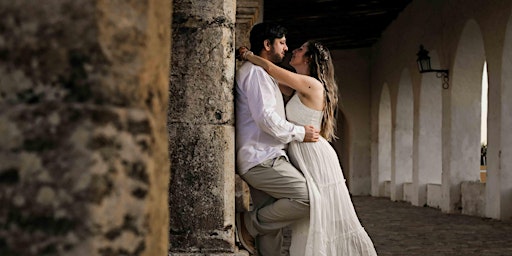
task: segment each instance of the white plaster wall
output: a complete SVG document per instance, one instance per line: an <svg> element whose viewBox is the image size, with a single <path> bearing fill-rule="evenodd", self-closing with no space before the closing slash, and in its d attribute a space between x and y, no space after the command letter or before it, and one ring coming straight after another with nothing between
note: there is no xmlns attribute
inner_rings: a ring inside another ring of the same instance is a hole
<svg viewBox="0 0 512 256"><path fill-rule="evenodd" d="M348 148L348 166L344 166L346 174L348 169L347 181L350 192L354 195L369 195L371 192L371 176L370 153L370 104L368 95L370 95L369 70L369 49L355 49L357 50L335 51L331 52L336 73L336 79L338 83L341 103L340 106L348 125L342 140L334 142L335 147L338 153L343 151L344 146L339 143L349 143ZM340 114L337 118L341 118ZM347 156L339 156L342 158Z"/></svg>
<svg viewBox="0 0 512 256"><path fill-rule="evenodd" d="M512 220L512 131L512 49L512 15L511 15L507 24L505 41L503 53L501 93L501 138L501 151L498 152L498 168L499 172L496 187L499 187L498 197L489 199L499 203L499 218L505 220Z"/></svg>
<svg viewBox="0 0 512 256"><path fill-rule="evenodd" d="M403 196L402 201L409 202L411 202L412 192L413 194L413 183L411 182L407 182L403 183Z"/></svg>
<svg viewBox="0 0 512 256"><path fill-rule="evenodd" d="M439 208L441 203L441 197L442 199L441 193L442 195L441 188L441 184L427 184L427 206L435 208Z"/></svg>
<svg viewBox="0 0 512 256"><path fill-rule="evenodd" d="M387 181L391 182L391 170L392 162L391 164L392 134L392 124L391 105L388 85L385 84L382 89L380 100L380 106L378 110L379 114L378 141L378 153L376 162L379 163L377 167L372 173L372 177L373 181L372 186L372 196L389 196L385 191L384 182Z"/></svg>
<svg viewBox="0 0 512 256"><path fill-rule="evenodd" d="M438 64L433 68L450 69L450 89L442 91L442 148L443 196L441 206L445 212L458 212L460 205L460 186L462 181L474 180L478 179L479 151L479 126L473 127L473 123L479 124L481 74L483 62L487 60L489 77L488 160L488 185L485 192L501 199L493 206L486 202L487 209L486 213L499 212L490 217L504 216L512 211L504 199L511 203L511 190L512 148L512 140L508 134L512 130L511 81L511 74L501 74L511 72L510 60L512 57L509 48L512 43L510 39L505 40L507 27L511 14L512 1L460 0L446 1L414 0L384 32L379 43L372 47L371 60L371 133L372 141L378 142L379 132L379 103L383 84L388 83L390 93L392 114L396 116L399 88L402 72L407 67L410 71L414 99L424 99L420 96L424 77L432 74L418 74L416 62L416 53L420 44L424 44L427 49L436 51L438 55ZM475 90L468 90L474 82L479 89L477 96ZM415 117L418 121L413 125L421 125L421 117ZM372 161L377 161L378 154L372 154ZM488 186L493 180L497 181L496 186ZM417 128L418 136L424 128ZM371 147L377 152L378 144ZM420 159L416 159L418 167L420 169ZM422 109L422 104L414 103ZM418 158L422 153L414 153ZM472 19L473 24L466 28ZM417 113L424 113L419 108ZM476 134L474 141L471 134ZM437 83L441 87L441 79ZM417 138L419 143L425 143ZM473 174L473 165L476 169ZM429 158L427 153L425 161Z"/></svg>
<svg viewBox="0 0 512 256"><path fill-rule="evenodd" d="M394 123L395 123L394 127L392 150L393 148L394 158L392 162L391 189L391 200L402 200L404 197L403 193L404 189L404 183L408 183L412 182L412 176L413 128L413 98L411 78L408 69L404 69L400 79L398 91L396 111Z"/></svg>
<svg viewBox="0 0 512 256"><path fill-rule="evenodd" d="M390 181L385 181L384 184L384 197L386 197L390 198L390 193L391 181L389 180Z"/></svg>
<svg viewBox="0 0 512 256"><path fill-rule="evenodd" d="M333 141L333 146L338 154L338 158L342 168L343 174L346 180L346 183L349 184L350 174L350 157L351 153L350 149L351 141L350 130L348 122L341 108L337 115L336 132L337 140Z"/></svg>
<svg viewBox="0 0 512 256"><path fill-rule="evenodd" d="M418 124L414 126L414 141L413 145L414 149L413 166L413 183L411 203L416 206L424 206L427 202L427 184L437 184L441 185L442 177L442 102L442 87L435 73L427 73L422 76L420 88L419 102L415 102L415 122ZM435 67L439 67L439 59L436 50L430 50L431 63Z"/></svg>

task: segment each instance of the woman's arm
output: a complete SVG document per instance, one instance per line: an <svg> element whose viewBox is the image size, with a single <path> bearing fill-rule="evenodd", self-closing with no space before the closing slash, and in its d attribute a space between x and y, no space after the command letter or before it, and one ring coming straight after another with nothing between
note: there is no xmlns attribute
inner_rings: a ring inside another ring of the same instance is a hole
<svg viewBox="0 0 512 256"><path fill-rule="evenodd" d="M317 80L311 76L294 73L278 66L271 62L265 59L253 54L249 50L241 54L242 58L247 60L251 62L256 65L260 66L266 70L270 75L280 82L301 93L306 95L310 95L315 91L319 90L323 91L323 87L321 83Z"/></svg>

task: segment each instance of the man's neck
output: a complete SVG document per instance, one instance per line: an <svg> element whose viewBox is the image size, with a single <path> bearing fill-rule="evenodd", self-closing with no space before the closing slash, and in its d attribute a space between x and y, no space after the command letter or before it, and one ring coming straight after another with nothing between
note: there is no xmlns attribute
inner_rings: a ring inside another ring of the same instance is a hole
<svg viewBox="0 0 512 256"><path fill-rule="evenodd" d="M269 57L268 51L267 53L265 50L262 50L260 54L259 55L260 57L267 60L272 62L272 61Z"/></svg>

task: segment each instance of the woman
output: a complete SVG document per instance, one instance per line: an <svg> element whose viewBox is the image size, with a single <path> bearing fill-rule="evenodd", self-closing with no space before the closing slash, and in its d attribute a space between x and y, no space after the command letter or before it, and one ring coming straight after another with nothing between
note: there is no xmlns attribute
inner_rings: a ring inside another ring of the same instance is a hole
<svg viewBox="0 0 512 256"><path fill-rule="evenodd" d="M337 87L334 77L334 69L329 51L318 42L308 41L299 48L294 50L289 64L295 69L297 74L277 66L271 62L253 54L244 47L239 49L242 58L262 67L275 79L280 83L281 91L288 96L292 96L286 106L286 114L288 121L300 125L312 124L321 131L322 138L316 143L297 143L293 142L289 144L288 154L293 164L302 171L308 183L311 208L309 217L295 224L292 228L292 240L290 248L290 255L330 255L334 256L367 255L376 255L373 243L359 221L355 212L336 153L329 142L335 138L335 111L338 102Z"/></svg>

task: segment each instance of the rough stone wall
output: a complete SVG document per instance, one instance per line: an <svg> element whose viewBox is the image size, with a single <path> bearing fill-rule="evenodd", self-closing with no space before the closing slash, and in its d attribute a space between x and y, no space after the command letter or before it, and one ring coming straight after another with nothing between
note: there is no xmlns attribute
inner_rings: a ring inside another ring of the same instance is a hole
<svg viewBox="0 0 512 256"><path fill-rule="evenodd" d="M257 23L262 22L263 14L263 0L237 0L236 27L236 36L235 34L236 43L235 44L237 48L243 46L250 47L249 37L252 26Z"/></svg>
<svg viewBox="0 0 512 256"><path fill-rule="evenodd" d="M234 156L234 109L233 86L235 65L234 54L234 37L236 0L226 0L198 1L192 0L174 0L173 4L171 81L169 93L170 97L169 118L171 177L169 201L170 213L170 255L192 255L188 253L233 253L237 250L234 244L234 179L235 175Z"/></svg>
<svg viewBox="0 0 512 256"><path fill-rule="evenodd" d="M67 0L48 0L36 3L26 0L0 1L0 206L0 255L163 255L167 252L168 210L166 206L169 171L167 131L165 125L168 83L171 3L163 0L101 1Z"/></svg>

